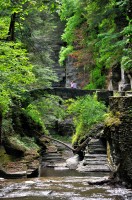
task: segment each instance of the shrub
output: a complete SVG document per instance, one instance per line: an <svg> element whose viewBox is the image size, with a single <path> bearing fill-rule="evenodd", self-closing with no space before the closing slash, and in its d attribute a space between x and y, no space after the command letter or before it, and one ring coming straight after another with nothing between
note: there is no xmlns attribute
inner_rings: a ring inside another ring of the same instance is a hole
<svg viewBox="0 0 132 200"><path fill-rule="evenodd" d="M97 101L97 97L95 96L92 97L92 96L87 95L87 96L76 99L78 100L73 100L73 102L69 105L68 109L68 113L73 115L74 123L76 132L75 133L73 136L72 141L73 144L81 142L82 139L86 137L87 134L88 136L88 131L89 131L91 127L99 122L103 121L105 112L106 112L106 106L102 103Z"/></svg>

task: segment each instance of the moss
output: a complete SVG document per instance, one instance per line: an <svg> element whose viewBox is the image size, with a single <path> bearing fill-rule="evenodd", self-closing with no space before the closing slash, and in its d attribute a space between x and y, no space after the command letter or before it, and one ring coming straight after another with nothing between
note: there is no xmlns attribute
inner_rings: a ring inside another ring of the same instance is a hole
<svg viewBox="0 0 132 200"><path fill-rule="evenodd" d="M15 136L11 136L5 141L7 142L7 146L4 148L5 147L0 147L0 166L4 166L11 162L16 162L14 161L23 159L23 155L26 161L27 160L33 160L37 158L38 158L39 154L38 151L40 150L39 146L35 143L34 138L25 137L21 137L18 135L13 135ZM23 152L23 154L19 154L22 152ZM8 149L7 147L8 145ZM9 155L10 154L12 155Z"/></svg>
<svg viewBox="0 0 132 200"><path fill-rule="evenodd" d="M24 151L31 150L29 149L35 150L39 150L39 148L37 144L35 143L34 138L30 138L26 136L25 137L21 137L18 135L14 135L16 136L11 136L9 139L11 144L15 147L20 149Z"/></svg>
<svg viewBox="0 0 132 200"><path fill-rule="evenodd" d="M120 119L121 115L120 112L111 112L113 111L110 112L106 114L105 115L105 121L104 119L105 125L109 127L113 125L117 126L121 124L121 120Z"/></svg>
<svg viewBox="0 0 132 200"><path fill-rule="evenodd" d="M0 146L0 166L4 165L13 160L14 158L6 153L6 152L3 146Z"/></svg>

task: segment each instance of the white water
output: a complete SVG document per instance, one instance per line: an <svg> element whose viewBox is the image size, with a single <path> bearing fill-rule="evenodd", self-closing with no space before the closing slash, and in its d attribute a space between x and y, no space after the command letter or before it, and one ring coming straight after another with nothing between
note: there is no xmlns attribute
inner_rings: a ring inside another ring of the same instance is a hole
<svg viewBox="0 0 132 200"><path fill-rule="evenodd" d="M113 91L113 87L112 80L110 80L108 87L109 92L110 91Z"/></svg>
<svg viewBox="0 0 132 200"><path fill-rule="evenodd" d="M121 91L122 91L123 86L124 88L125 82L125 73L123 68L121 68L121 80L118 84L118 90Z"/></svg>

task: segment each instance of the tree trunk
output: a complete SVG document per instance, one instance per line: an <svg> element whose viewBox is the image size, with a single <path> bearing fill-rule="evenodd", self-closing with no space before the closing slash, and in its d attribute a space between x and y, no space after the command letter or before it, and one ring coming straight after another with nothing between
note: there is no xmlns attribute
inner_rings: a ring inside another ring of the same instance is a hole
<svg viewBox="0 0 132 200"><path fill-rule="evenodd" d="M9 28L8 35L6 40L9 41L14 41L15 37L15 23L16 17L16 13L13 13L11 16L10 27Z"/></svg>
<svg viewBox="0 0 132 200"><path fill-rule="evenodd" d="M90 137L86 138L86 140L75 149L71 147L65 143L59 140L49 137L44 135L45 136L41 136L51 140L55 141L62 144L68 148L74 152L72 153L76 153L76 154L80 152L85 146L86 148L87 143L92 139Z"/></svg>

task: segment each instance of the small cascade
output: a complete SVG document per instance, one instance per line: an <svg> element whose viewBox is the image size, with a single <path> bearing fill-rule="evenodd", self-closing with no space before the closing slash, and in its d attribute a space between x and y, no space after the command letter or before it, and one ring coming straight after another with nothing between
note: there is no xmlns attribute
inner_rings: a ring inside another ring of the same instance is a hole
<svg viewBox="0 0 132 200"><path fill-rule="evenodd" d="M125 73L123 68L121 66L121 80L118 84L118 90L121 91L122 91L123 87L124 89L125 81Z"/></svg>
<svg viewBox="0 0 132 200"><path fill-rule="evenodd" d="M130 81L130 86L132 90L132 77L129 73L128 76L128 77Z"/></svg>
<svg viewBox="0 0 132 200"><path fill-rule="evenodd" d="M108 90L110 91L113 91L113 85L112 80L111 78L108 86Z"/></svg>
<svg viewBox="0 0 132 200"><path fill-rule="evenodd" d="M121 68L121 80L118 84L118 90L121 91L127 91L132 89L132 78L130 74L125 73L125 72L123 68Z"/></svg>

